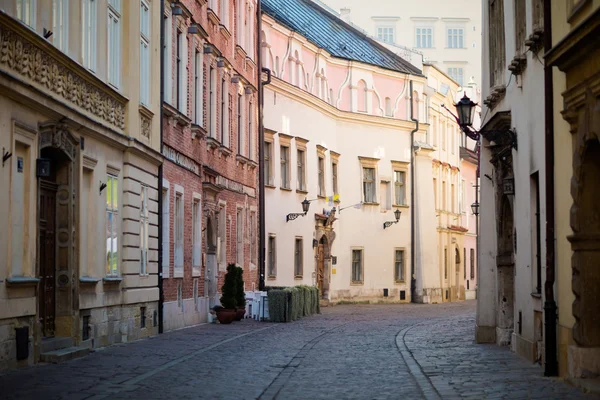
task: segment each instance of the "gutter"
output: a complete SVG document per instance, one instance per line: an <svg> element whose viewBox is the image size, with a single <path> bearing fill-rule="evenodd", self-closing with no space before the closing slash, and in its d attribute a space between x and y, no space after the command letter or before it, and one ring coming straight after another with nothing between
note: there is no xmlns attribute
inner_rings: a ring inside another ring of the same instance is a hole
<svg viewBox="0 0 600 400"><path fill-rule="evenodd" d="M164 301L163 280L162 272L163 258L163 202L162 198L163 184L163 163L160 164L158 174L158 237L158 285L159 291L158 314L158 334L164 333L163 310ZM160 37L160 110L159 116L160 116L159 124L160 134L160 150L161 156L163 151L163 122L162 107L164 99L164 73L163 69L164 63L164 24L162 20L162 14L161 12ZM160 10L164 10L164 0L160 0Z"/></svg>
<svg viewBox="0 0 600 400"><path fill-rule="evenodd" d="M413 95L413 82L411 79L410 84L410 120L416 123L415 129L412 130L410 138L411 156L410 162L411 166L411 202L410 206L411 216L411 303L416 303L416 295L415 297L416 287L415 252L416 251L415 236L415 175L416 171L414 159L415 159L414 154L415 153L414 146L414 134L419 130L419 120L414 118L414 113L413 106L414 108Z"/></svg>
<svg viewBox="0 0 600 400"><path fill-rule="evenodd" d="M544 360L545 358L544 376L558 376L557 347L557 307L554 296L555 272L555 201L554 194L555 190L554 179L554 130L553 89L553 78L552 67L546 62L544 66L544 88L545 94L544 98L545 124L545 182L546 188L545 192L546 208L546 278L544 286L544 311L545 323L544 327L545 349ZM547 53L552 47L552 35L551 0L544 0L544 49Z"/></svg>

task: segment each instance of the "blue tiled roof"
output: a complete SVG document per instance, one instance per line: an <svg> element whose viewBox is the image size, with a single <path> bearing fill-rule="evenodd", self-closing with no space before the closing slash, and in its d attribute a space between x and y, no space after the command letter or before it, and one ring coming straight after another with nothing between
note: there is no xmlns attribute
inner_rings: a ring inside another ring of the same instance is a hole
<svg viewBox="0 0 600 400"><path fill-rule="evenodd" d="M334 57L361 62L368 64L403 73L421 75L421 71L405 60L356 29L309 0L261 0L263 12L291 30L299 33L315 45L326 50Z"/></svg>

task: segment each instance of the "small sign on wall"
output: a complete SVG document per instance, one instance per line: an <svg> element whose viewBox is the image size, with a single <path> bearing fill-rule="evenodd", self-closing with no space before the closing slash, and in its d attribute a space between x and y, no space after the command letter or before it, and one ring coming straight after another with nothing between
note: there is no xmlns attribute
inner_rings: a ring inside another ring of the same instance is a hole
<svg viewBox="0 0 600 400"><path fill-rule="evenodd" d="M17 160L17 172L19 173L23 173L23 166L24 162L23 157L18 157Z"/></svg>
<svg viewBox="0 0 600 400"><path fill-rule="evenodd" d="M334 267L332 270L332 275L335 275L336 274L336 270Z"/></svg>

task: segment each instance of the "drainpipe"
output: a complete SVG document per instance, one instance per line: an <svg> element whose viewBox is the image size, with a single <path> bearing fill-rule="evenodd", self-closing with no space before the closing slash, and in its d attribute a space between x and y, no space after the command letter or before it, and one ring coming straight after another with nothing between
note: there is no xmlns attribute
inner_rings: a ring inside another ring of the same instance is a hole
<svg viewBox="0 0 600 400"><path fill-rule="evenodd" d="M558 376L557 349L557 307L554 296L555 272L555 212L554 183L554 144L553 79L552 68L547 62L544 66L545 116L545 180L546 188L545 192L546 200L546 278L544 287L545 343L545 359L544 376ZM544 0L544 49L546 53L552 48L551 13L551 0Z"/></svg>
<svg viewBox="0 0 600 400"><path fill-rule="evenodd" d="M163 333L164 326L163 321L163 306L164 302L163 281L162 271L163 255L163 206L162 194L163 188L162 182L163 180L163 164L159 165L158 178L158 251L158 285L159 291L158 314L158 333ZM160 98L159 102L160 106L159 116L160 142L160 153L163 154L163 124L162 107L164 99L164 73L163 69L164 61L164 24L162 18L162 10L164 10L164 0L160 0L161 19L160 24Z"/></svg>
<svg viewBox="0 0 600 400"><path fill-rule="evenodd" d="M419 130L419 120L414 118L413 87L413 82L411 79L410 84L410 101L411 105L410 110L410 120L416 123L415 129L411 130L410 141L411 157L410 161L411 167L411 202L410 206L411 216L411 287L411 303L416 303L416 295L415 297L416 287L415 254L416 249L415 238L415 177L416 169L414 159L415 159L414 154L415 153L414 146L414 134Z"/></svg>

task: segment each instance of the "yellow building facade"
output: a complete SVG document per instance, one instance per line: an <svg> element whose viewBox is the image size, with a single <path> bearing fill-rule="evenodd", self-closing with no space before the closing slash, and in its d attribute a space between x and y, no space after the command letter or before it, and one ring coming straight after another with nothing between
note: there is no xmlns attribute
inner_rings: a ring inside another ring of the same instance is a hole
<svg viewBox="0 0 600 400"><path fill-rule="evenodd" d="M556 289L558 304L558 362L560 375L576 379L600 376L600 267L600 207L598 201L600 173L600 1L596 0L551 1L552 37L552 47L546 54L546 63L553 66L554 126L554 159L556 215Z"/></svg>
<svg viewBox="0 0 600 400"><path fill-rule="evenodd" d="M160 5L158 1L100 0L3 0L0 13L0 143L2 157L0 203L3 209L0 215L0 278L0 370L40 361L59 361L56 351L63 348L68 357L84 354L88 349L148 336L158 333L158 175L162 158L160 154L160 86L152 83L160 81Z"/></svg>

